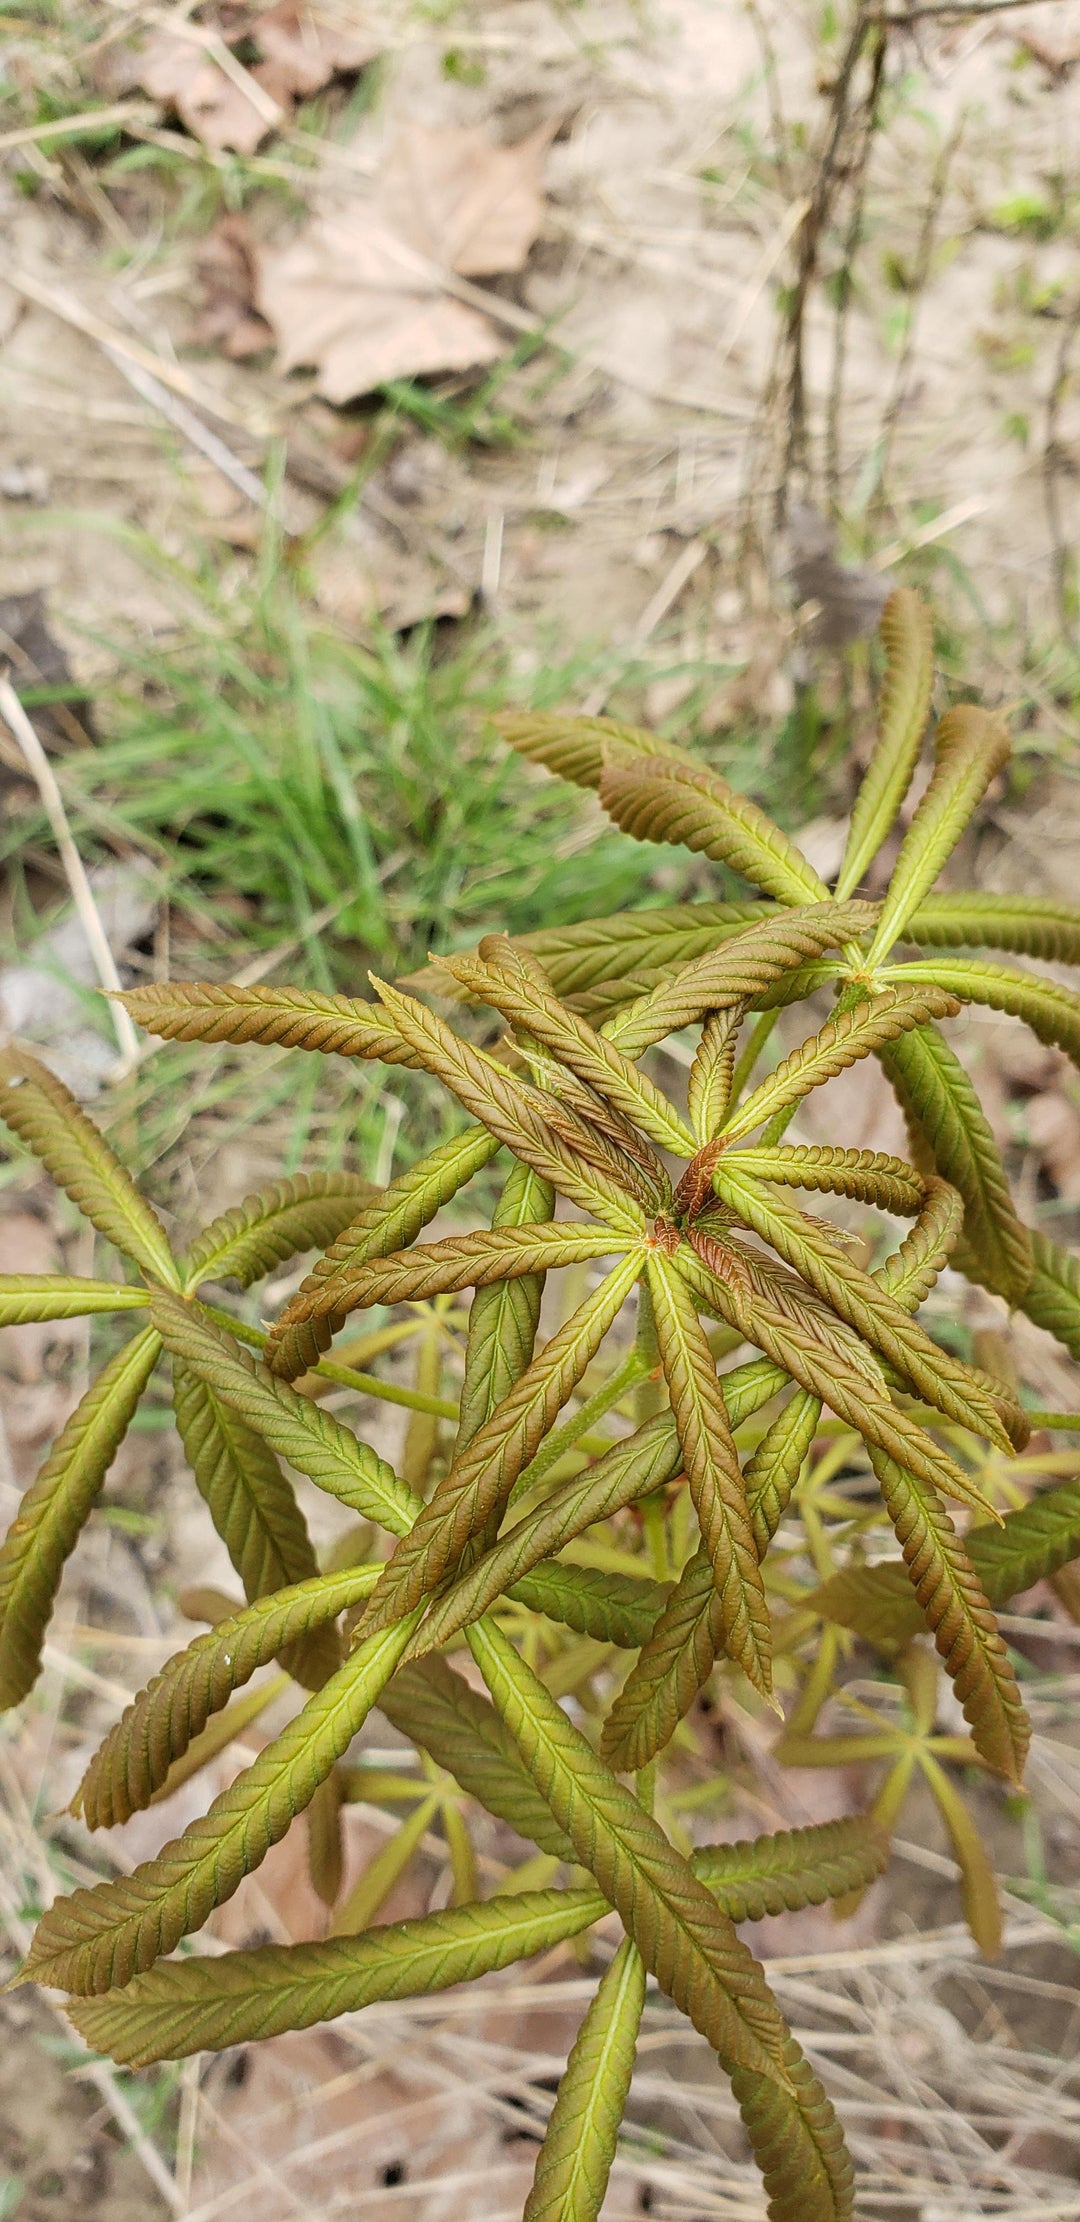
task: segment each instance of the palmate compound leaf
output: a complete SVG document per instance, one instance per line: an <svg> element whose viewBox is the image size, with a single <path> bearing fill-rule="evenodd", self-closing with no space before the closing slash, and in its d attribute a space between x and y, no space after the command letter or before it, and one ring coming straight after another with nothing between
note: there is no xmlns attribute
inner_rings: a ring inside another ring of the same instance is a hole
<svg viewBox="0 0 1080 2222"><path fill-rule="evenodd" d="M135 1868L131 1874L57 1900L38 1924L20 1980L35 1980L87 1996L126 1983L203 1923L214 1908L226 1902L282 1836L348 1747L394 1670L413 1630L412 1617L362 1643L296 1716L181 1837L165 1845L157 1858Z"/></svg>
<svg viewBox="0 0 1080 2222"><path fill-rule="evenodd" d="M632 2076L637 2039L646 1993L646 1970L631 1939L624 1938L584 2017L562 2077L537 2160L534 2177L521 2222L596 2222L603 2204Z"/></svg>
<svg viewBox="0 0 1080 2222"><path fill-rule="evenodd" d="M931 1026L918 1028L888 1043L878 1055L908 1121L914 1154L921 1165L931 1166L959 1192L964 1204L963 1270L1012 1304L1021 1303L1032 1276L1031 1240L1013 1204L1008 1178L976 1090L954 1051Z"/></svg>
<svg viewBox="0 0 1080 2222"><path fill-rule="evenodd" d="M145 1289L111 1282L64 1276L10 1274L0 1276L0 1326L65 1319L123 1310L145 1308L148 1300Z"/></svg>
<svg viewBox="0 0 1080 2222"><path fill-rule="evenodd" d="M633 1059L655 1043L701 1018L706 1012L755 999L780 978L827 950L852 940L872 927L877 917L876 906L854 902L840 904L825 901L798 908L754 924L673 974L650 992L619 1010L604 1026L602 1035Z"/></svg>
<svg viewBox="0 0 1080 2222"><path fill-rule="evenodd" d="M355 1175L342 1172L299 1176L279 1181L228 1210L201 1231L183 1264L185 1292L193 1292L206 1280L233 1279L243 1288L289 1258L310 1248L327 1246L355 1216L359 1207L379 1194L373 1183Z"/></svg>
<svg viewBox="0 0 1080 2222"><path fill-rule="evenodd" d="M822 878L786 835L749 799L737 793L718 774L693 763L633 754L614 741L606 748L599 790L600 801L622 830L635 837L683 845L723 862L785 905L794 906L832 898Z"/></svg>
<svg viewBox="0 0 1080 2222"><path fill-rule="evenodd" d="M10 1048L0 1053L0 1117L35 1155L93 1225L124 1254L154 1278L176 1288L180 1276L161 1223L103 1137L53 1072L28 1053Z"/></svg>
<svg viewBox="0 0 1080 2222"><path fill-rule="evenodd" d="M446 966L477 999L498 1010L511 1024L537 1039L571 1072L658 1146L681 1156L693 1156L696 1144L682 1119L651 1080L634 1066L633 1059L565 1007L522 968L515 977L505 967L471 958L445 959Z"/></svg>
<svg viewBox="0 0 1080 2222"><path fill-rule="evenodd" d="M728 2073L759 2163L765 2169L771 2222L840 2222L851 2213L852 2169L832 2107L777 2012L760 1969L651 1816L625 1791L501 1633L487 1621L470 1631L470 1647L527 1766L573 1841L580 1861L593 1873L649 1969L715 2049Z"/></svg>
<svg viewBox="0 0 1080 2222"><path fill-rule="evenodd" d="M370 1594L378 1573L377 1567L352 1567L336 1574L315 1574L233 1614L175 1654L129 1706L102 1743L83 1778L73 1804L88 1828L113 1827L148 1805L173 1765L230 1697L259 1669L305 1636L337 1619L343 1610Z"/></svg>
<svg viewBox="0 0 1080 2222"><path fill-rule="evenodd" d="M948 710L940 720L934 736L935 768L905 835L881 908L881 914L866 961L870 969L881 963L936 880L940 870L967 827L990 782L1009 760L1012 746L1003 719L967 703Z"/></svg>
<svg viewBox="0 0 1080 2222"><path fill-rule="evenodd" d="M367 1205L341 1228L273 1326L266 1348L266 1363L284 1378L294 1378L316 1363L351 1310L352 1276L366 1264L403 1248L493 1157L499 1145L484 1127L473 1126L425 1155L381 1191L373 1191Z"/></svg>
<svg viewBox="0 0 1080 2222"><path fill-rule="evenodd" d="M34 1684L63 1568L94 1505L162 1348L157 1333L149 1326L134 1336L106 1365L70 1415L12 1521L0 1551L0 1707L18 1704Z"/></svg>
<svg viewBox="0 0 1080 2222"><path fill-rule="evenodd" d="M271 1447L181 1359L172 1358L174 1412L183 1448L216 1530L225 1545L249 1602L318 1574L318 1565L303 1513ZM302 1646L287 1662L300 1680L315 1688L340 1661L336 1643L328 1634Z"/></svg>
<svg viewBox="0 0 1080 2222"><path fill-rule="evenodd" d="M459 1564L468 1544L502 1513L517 1477L525 1468L595 1356L642 1269L643 1253L639 1250L624 1258L561 1326L455 1460L390 1560L364 1618L364 1628L382 1627L418 1601Z"/></svg>
<svg viewBox="0 0 1080 2222"><path fill-rule="evenodd" d="M311 990L173 981L132 988L117 996L135 1022L151 1033L172 1040L270 1044L381 1061L419 1069L419 1061L397 1032L387 1012L377 1004Z"/></svg>
<svg viewBox="0 0 1080 2222"><path fill-rule="evenodd" d="M957 1424L977 1430L1006 1451L1012 1447L996 1406L971 1370L940 1349L894 1299L781 1194L765 1188L743 1172L735 1153L718 1161L713 1176L716 1191L742 1222L767 1242L866 1343L899 1371L917 1392Z"/></svg>
<svg viewBox="0 0 1080 2222"><path fill-rule="evenodd" d="M162 1963L108 1994L73 2001L67 2011L88 2041L123 2065L138 2066L312 2026L377 2001L438 1991L529 1957L593 1925L610 1910L604 1893L590 1887L500 1896L327 1943L263 1947ZM868 1884L882 1870L884 1842L870 1823L858 1817L698 1850L690 1865L732 1920L759 1918L757 1911L812 1904ZM446 1727L449 1746L464 1773L471 1757L466 1734L457 1736L446 1706L436 1706L428 1717L420 1704L401 1713L411 1723L406 1732L429 1745L411 1724L428 1729L433 1755ZM464 1690L504 1737L509 1761L558 1841L566 1842L527 1773L501 1720L487 1701L452 1674L451 1706ZM410 1677L405 1669L387 1688L388 1701ZM488 1756L482 1740L475 1765L479 1779Z"/></svg>
<svg viewBox="0 0 1080 2222"><path fill-rule="evenodd" d="M196 1375L220 1403L236 1413L271 1449L352 1510L399 1535L406 1534L422 1502L400 1480L387 1463L319 1405L302 1396L270 1372L209 1319L196 1303L157 1289L151 1296L151 1315L169 1352Z"/></svg>
<svg viewBox="0 0 1080 2222"><path fill-rule="evenodd" d="M648 1259L648 1280L660 1353L691 1495L719 1601L723 1648L740 1664L755 1688L768 1697L772 1690L770 1624L743 1479L715 1364L690 1293L668 1259L655 1250Z"/></svg>
<svg viewBox="0 0 1080 2222"><path fill-rule="evenodd" d="M913 590L900 587L891 594L882 613L880 630L886 658L878 704L878 731L870 760L856 796L837 884L838 897L846 897L858 886L893 825L914 773L928 720L934 675L932 622L927 607Z"/></svg>
<svg viewBox="0 0 1080 2222"><path fill-rule="evenodd" d="M739 1140L853 1063L895 1041L932 1018L957 1015L959 1003L939 989L928 987L917 989L887 988L838 1013L817 1032L782 1061L729 1116L722 1133L729 1144Z"/></svg>

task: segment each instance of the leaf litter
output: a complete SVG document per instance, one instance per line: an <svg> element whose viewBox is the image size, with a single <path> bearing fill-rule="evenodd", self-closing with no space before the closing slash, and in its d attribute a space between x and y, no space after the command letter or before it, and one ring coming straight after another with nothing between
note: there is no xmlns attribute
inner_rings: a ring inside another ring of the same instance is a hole
<svg viewBox="0 0 1080 2222"><path fill-rule="evenodd" d="M288 126L297 102L324 88L337 75L357 72L378 53L381 40L358 24L288 0L280 0L278 5L259 14L237 14L227 32L186 23L161 27L148 42L139 59L139 81L150 96L175 111L188 130L210 150L252 155L272 130ZM235 47L252 42L262 57L249 68L236 60Z"/></svg>
<svg viewBox="0 0 1080 2222"><path fill-rule="evenodd" d="M503 354L503 343L491 319L447 292L445 273L469 277L515 274L523 269L543 219L542 167L553 129L547 124L512 146L501 146L480 128L431 128L415 123L400 125L369 200L354 199L321 211L288 245L260 249L256 305L275 332L281 371L314 365L321 394L341 404L393 379L483 366Z"/></svg>

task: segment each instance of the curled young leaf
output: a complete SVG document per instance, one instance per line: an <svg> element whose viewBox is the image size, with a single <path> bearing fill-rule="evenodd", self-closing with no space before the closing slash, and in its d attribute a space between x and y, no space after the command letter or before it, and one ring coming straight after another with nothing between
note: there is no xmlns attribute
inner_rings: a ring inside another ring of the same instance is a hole
<svg viewBox="0 0 1080 2222"><path fill-rule="evenodd" d="M612 742L606 750L599 790L601 802L620 828L634 837L682 845L723 862L782 903L791 906L831 900L830 892L819 875L783 832L757 806L704 766L633 754Z"/></svg>
<svg viewBox="0 0 1080 2222"><path fill-rule="evenodd" d="M1022 1300L1033 1271L1030 1238L1015 1210L1005 1170L974 1086L954 1052L933 1027L921 1027L889 1042L881 1051L881 1062L905 1113L919 1164L931 1167L961 1195L964 1209L963 1244L971 1275L1012 1304Z"/></svg>
<svg viewBox="0 0 1080 2222"><path fill-rule="evenodd" d="M968 825L990 782L1009 760L1011 745L1004 721L974 705L963 704L944 713L934 736L935 768L906 833L891 878L866 963L872 969L883 960L934 883L942 867Z"/></svg>

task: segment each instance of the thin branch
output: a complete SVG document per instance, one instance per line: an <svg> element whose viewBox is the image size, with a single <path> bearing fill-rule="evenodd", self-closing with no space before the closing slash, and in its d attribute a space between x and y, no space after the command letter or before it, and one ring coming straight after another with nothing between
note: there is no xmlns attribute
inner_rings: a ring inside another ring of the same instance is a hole
<svg viewBox="0 0 1080 2222"><path fill-rule="evenodd" d="M120 991L122 984L80 854L71 835L61 793L46 752L8 677L0 678L0 713L18 745L37 787L63 866L102 988L112 995ZM139 1038L125 1007L114 1002L109 1005L121 1053L120 1063L110 1076L114 1080L125 1076L139 1062Z"/></svg>

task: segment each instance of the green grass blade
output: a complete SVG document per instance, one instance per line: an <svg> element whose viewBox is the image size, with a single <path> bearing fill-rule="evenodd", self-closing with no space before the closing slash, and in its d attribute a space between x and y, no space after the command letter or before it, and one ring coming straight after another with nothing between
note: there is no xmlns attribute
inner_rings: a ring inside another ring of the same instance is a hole
<svg viewBox="0 0 1080 2222"><path fill-rule="evenodd" d="M34 1684L63 1568L94 1505L156 1363L162 1343L152 1327L145 1328L124 1345L94 1381L64 1425L30 1489L25 1494L0 1549L0 1707L16 1705Z"/></svg>

